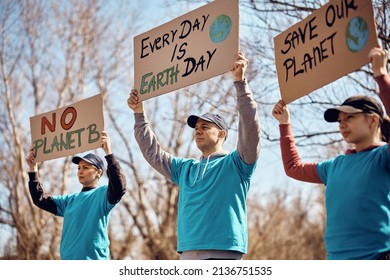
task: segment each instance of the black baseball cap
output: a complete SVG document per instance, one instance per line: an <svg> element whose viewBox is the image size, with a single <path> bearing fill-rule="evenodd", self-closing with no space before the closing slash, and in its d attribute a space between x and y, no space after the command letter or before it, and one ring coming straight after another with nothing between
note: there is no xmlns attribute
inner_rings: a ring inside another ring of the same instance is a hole
<svg viewBox="0 0 390 280"><path fill-rule="evenodd" d="M187 124L192 128L195 128L195 126L199 118L204 120L215 124L221 129L226 131L227 134L228 132L228 128L227 124L223 118L217 114L207 113L204 114L200 116L201 117L194 115L190 115L187 120Z"/></svg>
<svg viewBox="0 0 390 280"><path fill-rule="evenodd" d="M80 161L83 160L91 164L97 168L103 170L104 168L104 163L102 159L98 156L94 154L90 153L89 153L82 157L76 156L72 158L72 162L76 164L79 164Z"/></svg>
<svg viewBox="0 0 390 280"><path fill-rule="evenodd" d="M339 106L325 110L324 117L327 122L338 122L338 116L340 112L349 113L375 113L379 115L382 120L383 118L384 112L379 102L374 98L369 96L363 95L357 95L348 98Z"/></svg>

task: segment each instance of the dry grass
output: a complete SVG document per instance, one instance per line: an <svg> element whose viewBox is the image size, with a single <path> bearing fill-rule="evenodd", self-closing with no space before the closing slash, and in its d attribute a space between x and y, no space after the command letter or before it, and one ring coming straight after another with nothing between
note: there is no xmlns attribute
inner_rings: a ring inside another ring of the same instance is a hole
<svg viewBox="0 0 390 280"><path fill-rule="evenodd" d="M322 193L317 197L311 196L304 198L302 194L295 195L291 200L291 195L286 192L276 191L270 194L265 205L261 205L256 199L251 199L248 206L249 242L248 253L244 259L294 260L317 259L325 259L326 255L323 238L324 226L324 218L323 197Z"/></svg>

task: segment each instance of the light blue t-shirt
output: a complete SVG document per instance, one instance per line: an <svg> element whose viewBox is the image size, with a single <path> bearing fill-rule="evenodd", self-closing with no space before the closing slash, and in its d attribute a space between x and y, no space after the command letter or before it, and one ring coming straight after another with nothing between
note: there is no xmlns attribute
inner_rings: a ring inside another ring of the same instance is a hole
<svg viewBox="0 0 390 280"><path fill-rule="evenodd" d="M192 250L231 250L246 253L248 237L247 220L246 198L250 185L250 179L257 163L247 165L241 160L237 151L234 151L224 156L206 158L199 162L198 160L172 157L171 168L171 180L179 186L178 217L178 245L177 252Z"/></svg>
<svg viewBox="0 0 390 280"><path fill-rule="evenodd" d="M327 213L325 239L328 254L327 259L376 259L381 252L390 251L390 157L388 151L388 145L357 153L344 155L317 164L317 172L326 186L326 205Z"/></svg>
<svg viewBox="0 0 390 280"><path fill-rule="evenodd" d="M109 241L107 231L110 213L115 205L109 203L107 199L107 192L108 186L104 186L68 195L58 196L52 196L57 206L57 216L61 216L64 218L60 250L61 259L66 260L83 260L88 259L92 260L103 259L109 259Z"/></svg>

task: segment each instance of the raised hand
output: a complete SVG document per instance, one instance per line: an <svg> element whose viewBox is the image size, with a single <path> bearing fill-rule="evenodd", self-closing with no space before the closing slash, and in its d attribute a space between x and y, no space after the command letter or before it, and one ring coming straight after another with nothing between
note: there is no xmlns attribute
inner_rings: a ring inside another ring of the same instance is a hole
<svg viewBox="0 0 390 280"><path fill-rule="evenodd" d="M371 49L368 55L369 58L372 65L372 70L374 74L375 77L382 75L387 74L388 51L383 49L379 47L376 47Z"/></svg>
<svg viewBox="0 0 390 280"><path fill-rule="evenodd" d="M133 89L132 89L130 93L130 95L127 101L129 108L133 110L135 114L136 113L142 113L144 110L143 104L142 100L140 103L137 90Z"/></svg>
<svg viewBox="0 0 390 280"><path fill-rule="evenodd" d="M34 150L35 149L31 148L25 159L25 160L29 167L29 171L32 172L36 172L38 170L37 163L35 161Z"/></svg>
<svg viewBox="0 0 390 280"><path fill-rule="evenodd" d="M279 100L275 105L272 111L272 114L277 121L281 124L289 124L290 122L290 114L287 105L282 101L284 100Z"/></svg>
<svg viewBox="0 0 390 280"><path fill-rule="evenodd" d="M100 134L101 146L104 151L106 155L108 155L112 154L111 147L110 139L107 132L105 131L101 131Z"/></svg>
<svg viewBox="0 0 390 280"><path fill-rule="evenodd" d="M244 79L246 69L249 62L245 57L242 51L239 51L235 57L232 69L232 73L235 81L240 81Z"/></svg>

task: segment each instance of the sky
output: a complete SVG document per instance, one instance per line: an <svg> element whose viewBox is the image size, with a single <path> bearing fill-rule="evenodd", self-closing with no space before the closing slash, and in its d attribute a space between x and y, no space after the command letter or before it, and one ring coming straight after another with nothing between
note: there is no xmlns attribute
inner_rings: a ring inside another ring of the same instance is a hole
<svg viewBox="0 0 390 280"><path fill-rule="evenodd" d="M280 149L278 143L270 143L263 140L259 159L257 163L257 167L253 176L251 189L248 196L266 200L269 196L261 196L265 194L269 195L273 187L281 189L285 189L293 194L297 194L302 192L307 195L315 195L323 189L316 185L299 182L295 180L286 177L282 164L280 156ZM189 1L180 1L179 9L165 8L166 0L143 0L143 9L138 12L142 21L139 30L139 34L147 31L190 11L206 3L201 4ZM236 138L232 137L227 139L226 148L230 150L234 149ZM277 123L275 119L272 123L263 123L264 127L272 127L277 130ZM127 107L126 110L126 117L130 116L130 111ZM112 5L117 5L119 1L111 1ZM278 100L279 96L274 96L274 100ZM293 115L292 121L298 121ZM239 31L245 32L245 27ZM270 105L265 109L270 111ZM252 90L256 91L258 89L254 88ZM259 108L261 111L265 108ZM128 96L120 96L124 98ZM276 95L279 93L275 91ZM0 244L2 242L0 237ZM175 1L169 1L173 3Z"/></svg>
<svg viewBox="0 0 390 280"><path fill-rule="evenodd" d="M266 145L262 148L260 158L258 162L258 167L256 171L256 176L254 176L254 181L256 181L256 185L263 186L268 186L273 184L278 185L286 182L284 176L277 176L280 175L284 175L284 171L280 159L280 150L278 144L266 143ZM142 18L145 23L139 31L139 33L145 32L179 16L205 4L205 1L201 4L197 3L198 1L192 1L195 3L183 5L180 5L180 9L185 9L185 6L187 5L187 9L185 10L171 12L173 9L169 9L169 15L164 15L162 10L166 1L162 0L147 0L146 3ZM231 148L234 148L236 139L228 139L226 145ZM277 122L275 119L273 124L266 124L268 125L277 127ZM240 26L240 32L246 32L247 29ZM240 6L241 17L243 17L242 8ZM241 18L240 25L243 24L243 19ZM275 100L278 100L279 96L275 96ZM258 89L255 88L250 88L254 91ZM179 1L180 2L191 2L191 1ZM290 182L294 185L294 180ZM154 16L158 13L159 17ZM251 81L249 81L249 85L251 85ZM279 92L275 92L275 94L279 94ZM201 83L208 83L206 81ZM259 108L260 110L264 108Z"/></svg>
<svg viewBox="0 0 390 280"><path fill-rule="evenodd" d="M279 146L277 142L273 143L268 142L263 139L260 155L252 181L252 186L249 195L262 197L260 195L270 193L274 188L283 189L296 194L305 194L310 195L315 194L322 189L315 185L297 181L293 179L288 178L285 174L281 160ZM206 2L196 1L177 1L155 0L145 0L143 6L140 16L142 23L136 35L140 34L176 18L177 17L189 12L194 9L206 4ZM243 34L250 32L249 25L246 21L251 19L244 13L244 7L240 6L240 36L248 36L248 34ZM231 150L235 148L237 138L232 137L227 140L225 145L226 149ZM271 123L263 123L268 120L261 119L263 127L271 127L277 130L278 126L277 120L272 119ZM273 100L277 101L280 97L277 89ZM259 110L267 110L270 114L271 106L265 108L259 108ZM254 92L259 90L254 85L252 89ZM295 116L292 114L292 121L295 121ZM165 97L155 97L163 100ZM258 20L254 16L252 20ZM333 129L338 129L334 125ZM181 4L174 4L179 2ZM206 81L201 83L208 83ZM251 80L249 84L251 87ZM166 4L167 2L172 4Z"/></svg>

